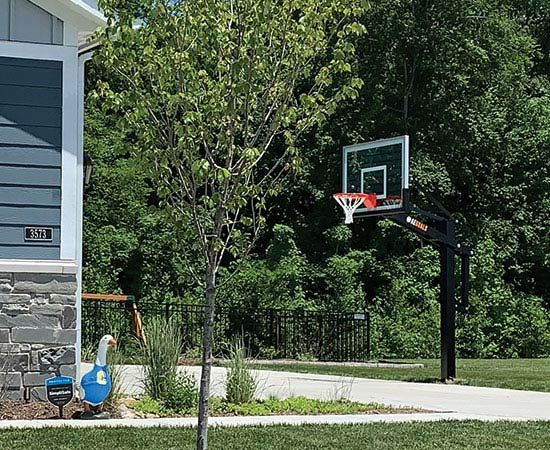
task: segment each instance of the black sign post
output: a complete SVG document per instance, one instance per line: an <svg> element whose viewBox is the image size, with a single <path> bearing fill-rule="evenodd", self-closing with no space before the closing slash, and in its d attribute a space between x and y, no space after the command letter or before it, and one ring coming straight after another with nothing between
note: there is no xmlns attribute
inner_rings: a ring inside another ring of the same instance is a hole
<svg viewBox="0 0 550 450"><path fill-rule="evenodd" d="M48 401L59 408L59 417L63 419L63 407L72 401L74 394L74 380L72 377L56 376L45 381L46 392Z"/></svg>

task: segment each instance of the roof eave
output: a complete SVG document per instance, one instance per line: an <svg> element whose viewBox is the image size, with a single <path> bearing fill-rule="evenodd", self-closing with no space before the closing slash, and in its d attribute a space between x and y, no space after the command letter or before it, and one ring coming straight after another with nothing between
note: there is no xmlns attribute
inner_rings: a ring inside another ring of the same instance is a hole
<svg viewBox="0 0 550 450"><path fill-rule="evenodd" d="M97 41L87 41L84 43L78 46L78 52L79 56L92 52L100 46L100 43Z"/></svg>

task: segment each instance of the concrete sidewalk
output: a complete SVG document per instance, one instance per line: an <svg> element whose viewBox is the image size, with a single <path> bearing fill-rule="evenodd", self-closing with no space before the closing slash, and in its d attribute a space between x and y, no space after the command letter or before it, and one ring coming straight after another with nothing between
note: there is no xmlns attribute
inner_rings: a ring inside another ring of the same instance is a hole
<svg viewBox="0 0 550 450"><path fill-rule="evenodd" d="M209 422L210 426L219 427L290 425L296 426L309 424L340 425L379 423L427 422L467 420L477 420L489 422L502 420L496 417L469 415L453 413L416 413L412 414L331 415L305 416L290 415L280 416L219 417L210 417ZM197 418L186 418L133 419L89 420L12 420L0 421L0 429L32 429L55 427L86 428L97 427L129 427L136 428L159 427L195 427L197 423ZM524 421L524 419L517 419L513 421Z"/></svg>
<svg viewBox="0 0 550 450"><path fill-rule="evenodd" d="M444 413L450 413L451 418L459 417L492 420L550 420L550 393L455 385L416 383L323 375L260 370L255 372L259 385L259 397L265 398L271 395L283 398L290 396L299 396L328 400L344 397L354 401L367 403L374 402L399 407L414 407ZM124 366L123 383L124 391L133 396L142 392L142 366ZM212 375L212 395L224 396L225 368L214 367ZM194 375L198 381L200 374L200 367L182 367L181 370ZM90 365L83 364L83 373L90 369Z"/></svg>

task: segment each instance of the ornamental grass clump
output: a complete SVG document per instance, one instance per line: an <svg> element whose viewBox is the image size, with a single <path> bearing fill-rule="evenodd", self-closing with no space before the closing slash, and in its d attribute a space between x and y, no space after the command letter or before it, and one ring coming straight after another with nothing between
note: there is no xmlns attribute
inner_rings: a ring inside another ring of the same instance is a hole
<svg viewBox="0 0 550 450"><path fill-rule="evenodd" d="M117 342L117 344L107 355L108 368L111 380L111 390L105 402L106 407L116 408L121 400L124 396L124 388L123 381L125 370L124 364L125 362L125 356L122 348L124 332L124 324L119 320L108 320L108 329L111 330L111 334Z"/></svg>
<svg viewBox="0 0 550 450"><path fill-rule="evenodd" d="M123 353L120 349L118 345L110 351L107 358L108 364L108 368L111 380L111 390L105 402L108 407L115 408L117 407L120 401L124 396L124 390L123 379L125 371L124 363L125 361L125 357Z"/></svg>
<svg viewBox="0 0 550 450"><path fill-rule="evenodd" d="M257 383L253 375L247 358L246 349L242 339L237 338L230 344L229 351L229 362L227 370L226 387L226 398L227 402L237 404L247 403L253 401L257 388Z"/></svg>
<svg viewBox="0 0 550 450"><path fill-rule="evenodd" d="M153 399L163 401L167 396L172 387L176 385L178 381L178 364L183 342L181 331L174 321L155 317L150 319L145 325L146 342L142 347L144 370L144 383L145 393Z"/></svg>

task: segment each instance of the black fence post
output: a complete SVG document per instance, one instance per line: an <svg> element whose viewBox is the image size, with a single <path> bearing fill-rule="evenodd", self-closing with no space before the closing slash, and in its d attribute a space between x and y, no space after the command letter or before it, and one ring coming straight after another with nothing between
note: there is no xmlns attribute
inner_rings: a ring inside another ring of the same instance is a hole
<svg viewBox="0 0 550 450"><path fill-rule="evenodd" d="M371 351L371 318L370 313L371 312L367 311L365 312L366 316L366 346L367 344L366 353L366 359L370 359Z"/></svg>

